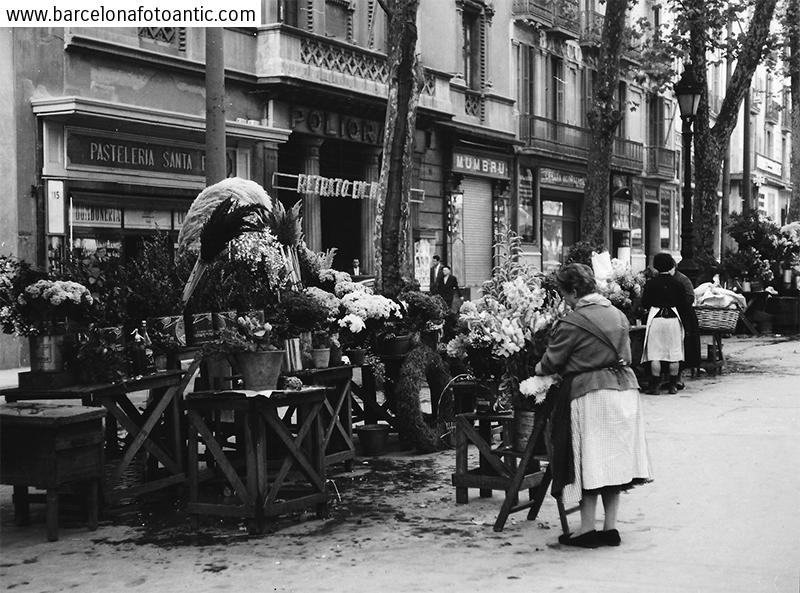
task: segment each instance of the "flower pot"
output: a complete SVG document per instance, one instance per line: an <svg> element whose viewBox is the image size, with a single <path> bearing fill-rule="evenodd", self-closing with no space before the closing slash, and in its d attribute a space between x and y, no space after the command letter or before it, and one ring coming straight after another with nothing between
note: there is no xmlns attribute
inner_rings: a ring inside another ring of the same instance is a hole
<svg viewBox="0 0 800 593"><path fill-rule="evenodd" d="M366 424L355 429L359 437L360 448L364 456L379 456L386 452L390 427L385 424Z"/></svg>
<svg viewBox="0 0 800 593"><path fill-rule="evenodd" d="M411 348L411 337L410 333L405 335L391 337L381 336L376 337L376 351L380 354L390 356L396 356L406 354Z"/></svg>
<svg viewBox="0 0 800 593"><path fill-rule="evenodd" d="M286 352L282 350L267 351L241 352L235 354L236 365L243 380L245 389L259 391L276 389L278 380L283 367Z"/></svg>
<svg viewBox="0 0 800 593"><path fill-rule="evenodd" d="M67 335L43 335L29 336L30 364L32 372L56 372L65 370L67 341Z"/></svg>
<svg viewBox="0 0 800 593"><path fill-rule="evenodd" d="M362 348L352 348L354 349L347 350L345 354L347 355L351 365L355 366L359 366L363 365L365 360L366 354L366 349Z"/></svg>
<svg viewBox="0 0 800 593"><path fill-rule="evenodd" d="M532 411L515 408L513 413L512 432L512 445L515 451L524 451L532 434L535 422L535 413Z"/></svg>
<svg viewBox="0 0 800 593"><path fill-rule="evenodd" d="M331 348L316 348L311 350L311 357L312 367L317 369L322 368L328 368L330 362L330 358Z"/></svg>
<svg viewBox="0 0 800 593"><path fill-rule="evenodd" d="M154 357L155 366L157 371L166 371L169 367L167 354L156 354Z"/></svg>

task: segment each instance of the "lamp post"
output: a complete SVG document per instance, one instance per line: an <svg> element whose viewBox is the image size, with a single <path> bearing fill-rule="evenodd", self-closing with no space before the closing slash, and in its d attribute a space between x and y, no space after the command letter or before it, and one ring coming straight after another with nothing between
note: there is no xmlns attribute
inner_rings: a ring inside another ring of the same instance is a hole
<svg viewBox="0 0 800 593"><path fill-rule="evenodd" d="M691 159L691 150L693 133L692 126L701 97L702 87L695 77L692 64L686 63L680 80L674 85L674 90L679 106L682 121L683 163L684 172L682 194L681 245L681 260L676 268L685 274L695 285L700 272L700 267L694 259L694 240L692 216Z"/></svg>

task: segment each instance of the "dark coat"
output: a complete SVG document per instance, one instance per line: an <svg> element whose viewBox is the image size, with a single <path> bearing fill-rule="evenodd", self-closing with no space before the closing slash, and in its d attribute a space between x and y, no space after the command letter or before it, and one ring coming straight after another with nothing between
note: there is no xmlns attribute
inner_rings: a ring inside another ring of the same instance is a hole
<svg viewBox="0 0 800 593"><path fill-rule="evenodd" d="M443 264L440 264L437 272L435 265L430 267L430 281L429 290L430 294L438 294L440 289L443 278Z"/></svg>
<svg viewBox="0 0 800 593"><path fill-rule="evenodd" d="M440 283L438 293L445 301L448 307L452 306L454 297L457 296L461 297L461 292L456 278L452 274L445 279L443 278Z"/></svg>

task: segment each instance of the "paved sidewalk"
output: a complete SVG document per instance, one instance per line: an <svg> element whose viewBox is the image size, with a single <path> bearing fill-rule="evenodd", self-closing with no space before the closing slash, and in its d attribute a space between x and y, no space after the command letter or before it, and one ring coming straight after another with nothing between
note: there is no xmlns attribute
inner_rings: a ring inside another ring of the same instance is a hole
<svg viewBox="0 0 800 593"><path fill-rule="evenodd" d="M526 522L523 513L512 515L503 533L491 531L502 498L481 499L471 489L469 505L457 505L449 478L454 466L453 451L419 456L397 450L387 457L358 459L354 471L331 476L341 500L334 501L330 518L322 522L309 515L276 523L273 533L251 537L235 525L210 522L196 535L177 511L145 509L106 520L95 533L75 524L62 530L60 542L45 542L41 511L31 527L13 526L9 487L0 488L1 584L13 592L180 591L401 592L492 592L649 593L676 592L721 593L796 593L800 587L800 515L797 502L800 480L800 342L779 338L735 338L724 341L730 371L720 376L688 379L686 389L677 395L643 396L649 448L657 479L622 496L619 521L623 542L619 548L569 549L556 544L559 526L554 502L548 497L536 522Z"/></svg>

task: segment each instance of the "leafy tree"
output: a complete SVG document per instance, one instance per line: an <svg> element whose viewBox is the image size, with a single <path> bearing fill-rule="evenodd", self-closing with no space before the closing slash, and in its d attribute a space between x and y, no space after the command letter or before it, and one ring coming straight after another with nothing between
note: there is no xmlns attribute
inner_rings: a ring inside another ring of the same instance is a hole
<svg viewBox="0 0 800 593"><path fill-rule="evenodd" d="M791 106L792 104L791 119L792 142L791 147L791 179L793 191L787 215L788 222L800 220L800 0L788 0L783 22L788 53L788 72L790 79Z"/></svg>
<svg viewBox="0 0 800 593"><path fill-rule="evenodd" d="M591 107L587 114L591 134L587 162L587 178L581 224L582 238L587 242L598 245L608 245L609 205L609 185L614 136L615 131L622 119L623 105L617 105L617 89L620 76L620 63L626 37L626 13L629 0L607 0L598 56L598 76Z"/></svg>
<svg viewBox="0 0 800 593"><path fill-rule="evenodd" d="M396 296L402 288L404 276L410 276L410 263L408 253L410 214L410 197L417 104L419 99L421 78L416 52L417 31L416 22L419 0L378 0L387 16L389 45L388 60L390 73L379 193L376 210L376 256L375 267L376 285L380 292L388 296Z"/></svg>

